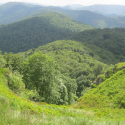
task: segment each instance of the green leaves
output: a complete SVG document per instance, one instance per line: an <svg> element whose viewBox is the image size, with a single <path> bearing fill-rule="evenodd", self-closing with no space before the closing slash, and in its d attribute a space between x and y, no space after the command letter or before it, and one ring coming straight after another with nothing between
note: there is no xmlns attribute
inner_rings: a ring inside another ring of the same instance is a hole
<svg viewBox="0 0 125 125"><path fill-rule="evenodd" d="M23 73L23 79L25 83L27 89L34 90L36 90L41 97L42 98L44 98L46 102L50 103L61 104L70 104L74 102L76 97L75 98L75 94L77 87L77 85L75 81L70 78L64 76L60 74L59 70L58 72L58 67L53 58L49 57L46 55L39 52L40 53L35 52L33 55L29 56L23 64L23 70L22 75Z"/></svg>
<svg viewBox="0 0 125 125"><path fill-rule="evenodd" d="M8 67L14 71L14 70L21 71L23 59L21 58L22 57L16 54L11 53L7 54L9 53L4 53L4 59L6 60L6 64L5 67L8 68Z"/></svg>
<svg viewBox="0 0 125 125"><path fill-rule="evenodd" d="M6 63L5 58L4 60L2 53L1 55L1 50L0 52L0 68L6 67L5 66Z"/></svg>
<svg viewBox="0 0 125 125"><path fill-rule="evenodd" d="M15 73L10 72L8 76L8 85L11 90L16 93L20 93L21 91L25 89L25 86L23 82L22 81L22 77L19 72L15 71L13 72Z"/></svg>

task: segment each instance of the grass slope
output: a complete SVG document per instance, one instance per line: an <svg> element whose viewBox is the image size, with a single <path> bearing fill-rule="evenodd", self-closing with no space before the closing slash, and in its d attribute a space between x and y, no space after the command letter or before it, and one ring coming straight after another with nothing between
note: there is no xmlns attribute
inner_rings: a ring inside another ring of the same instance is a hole
<svg viewBox="0 0 125 125"><path fill-rule="evenodd" d="M37 103L30 101L18 96L11 91L8 87L6 83L7 83L7 80L6 75L7 75L9 71L8 69L0 68L0 117L0 124L3 125L7 124L20 125L24 124L29 125L35 125L33 124L42 125L48 124L65 125L70 125L68 124L77 125L85 125L89 123L89 125L108 125L106 124L113 125L117 125L121 124L121 125L125 122L124 121L104 119L98 119L98 118L94 116L94 112L92 111L90 111L75 109L65 106L49 105L41 103Z"/></svg>
<svg viewBox="0 0 125 125"><path fill-rule="evenodd" d="M29 109L30 113L46 114L47 116L47 114L60 115L61 111L64 107L64 109L68 109L69 108L64 106L60 107L62 106L58 107L59 106L53 105L49 105L43 102L44 103L40 102L42 103L36 103L32 101L28 100L17 95L9 89L7 85L8 83L7 75L8 75L10 71L9 70L4 68L0 68L0 98L5 98L5 102L6 101L8 100L9 102L9 106L13 109L18 111L22 110L20 111L26 111L24 110L28 111ZM58 109L58 108L61 109L59 112ZM57 107L57 111L56 108L56 106ZM51 111L50 109L51 106Z"/></svg>
<svg viewBox="0 0 125 125"><path fill-rule="evenodd" d="M81 108L91 108L96 109L98 115L103 116L107 114L113 113L114 111L114 116L115 114L117 118L121 115L122 117L125 112L124 107L125 109L125 90L124 92L125 84L125 63L120 63L115 66L116 67L112 67L107 71L108 75L106 75L106 79L101 84L96 87L98 88L93 88L88 91L84 96L79 99L79 103L74 107ZM100 111L97 110L100 109ZM100 112L102 111L103 113Z"/></svg>

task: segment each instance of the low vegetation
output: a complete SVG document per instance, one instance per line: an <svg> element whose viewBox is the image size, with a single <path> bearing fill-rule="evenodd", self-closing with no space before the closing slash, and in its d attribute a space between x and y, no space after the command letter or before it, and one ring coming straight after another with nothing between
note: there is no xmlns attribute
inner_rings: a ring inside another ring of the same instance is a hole
<svg viewBox="0 0 125 125"><path fill-rule="evenodd" d="M113 67L112 67L106 72L104 81L100 84L95 86L87 92L84 96L79 99L79 103L74 107L81 108L93 108L93 110L97 111L97 115L102 117L111 113L112 115L108 116L111 118L115 116L115 117L119 118L124 116L125 109L124 111L125 103L124 98L125 92L124 94L124 89L125 83L124 85L125 77L125 67L124 69L125 63L120 63ZM104 78L104 75L99 76L103 78Z"/></svg>
<svg viewBox="0 0 125 125"><path fill-rule="evenodd" d="M8 88L7 81L7 75L9 70L4 68L1 68L0 71L0 113L1 117L0 124L3 125L7 124L11 124L18 125L16 124L22 125L23 122L23 124L32 125L36 124L41 125L48 124L67 125L71 124L74 125L78 124L79 125L88 125L86 124L93 125L108 125L106 124L113 125L121 125L125 122L123 121L115 120L102 119L98 119L95 115L94 111L88 111L80 109L74 109L70 107L65 106L49 105L45 103L38 103L30 101L24 98L20 97L15 94Z"/></svg>

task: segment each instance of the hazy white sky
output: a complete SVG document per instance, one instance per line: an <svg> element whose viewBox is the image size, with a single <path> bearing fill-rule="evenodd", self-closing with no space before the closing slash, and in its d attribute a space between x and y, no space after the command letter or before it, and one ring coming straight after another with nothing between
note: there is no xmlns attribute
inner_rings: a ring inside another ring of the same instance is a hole
<svg viewBox="0 0 125 125"><path fill-rule="evenodd" d="M61 6L72 4L79 4L87 6L89 5L98 4L111 4L109 5L113 4L114 6L114 4L121 5L125 5L125 0L0 0L0 3L15 2L24 2L22 1L33 3L37 3L46 5Z"/></svg>

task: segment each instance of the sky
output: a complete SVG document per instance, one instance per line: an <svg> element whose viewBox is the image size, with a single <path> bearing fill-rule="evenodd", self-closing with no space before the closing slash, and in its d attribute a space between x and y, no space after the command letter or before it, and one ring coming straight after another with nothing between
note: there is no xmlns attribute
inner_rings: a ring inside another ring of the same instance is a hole
<svg viewBox="0 0 125 125"><path fill-rule="evenodd" d="M26 1L22 0L1 0L3 1L0 0L0 3L15 2L23 2L34 3L38 3L44 5L60 6L62 6L74 4L80 4L86 6L97 4L101 4L114 5L125 5L125 0L24 0Z"/></svg>

